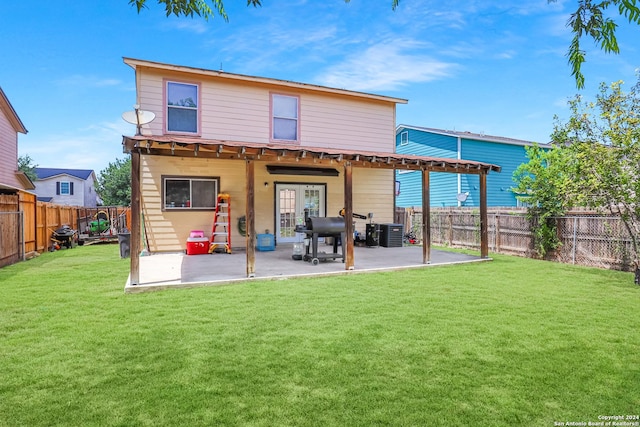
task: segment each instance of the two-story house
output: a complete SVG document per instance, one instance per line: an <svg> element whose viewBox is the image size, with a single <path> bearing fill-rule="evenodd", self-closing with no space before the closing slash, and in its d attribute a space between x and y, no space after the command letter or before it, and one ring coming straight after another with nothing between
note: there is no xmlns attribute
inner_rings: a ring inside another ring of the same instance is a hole
<svg viewBox="0 0 640 427"><path fill-rule="evenodd" d="M33 184L27 176L18 170L18 133L26 134L27 130L11 104L4 91L0 88L0 190L14 194L19 190L31 190L34 188Z"/></svg>
<svg viewBox="0 0 640 427"><path fill-rule="evenodd" d="M38 196L38 200L63 205L89 207L96 207L98 203L99 198L96 191L96 185L97 179L94 170L53 168L46 168L36 167L35 171L37 178L35 185L35 192Z"/></svg>
<svg viewBox="0 0 640 427"><path fill-rule="evenodd" d="M504 137L457 131L453 131L406 125L399 125L396 130L396 151L400 153L468 160L491 163L501 166L501 173L488 175L488 184L487 205L495 207L519 207L519 203L511 189L514 185L512 178L514 172L520 164L527 162L526 147L532 146L533 142ZM432 190L430 194L430 205L434 207L454 207L459 206L480 207L480 186L478 176L461 174L433 173L431 177ZM413 171L398 170L395 175L399 185L399 193L396 199L397 206L404 207L422 206L421 175Z"/></svg>
<svg viewBox="0 0 640 427"><path fill-rule="evenodd" d="M408 102L404 99L282 80L126 58L124 62L134 69L139 110L153 113L156 119L140 126L140 135L123 137L124 150L132 155L132 190L131 283L137 284L139 243L143 226L146 244L151 252L184 250L191 230L211 230L218 193L229 194L230 200L231 246L247 247L247 275L252 276L256 233L272 232L278 244L296 239L295 227L303 221L306 211L313 217L336 217L344 207L346 218L352 218L352 213L372 214L378 223L393 223L395 190L394 168L467 172L484 176L491 170L500 170L492 165L395 154L395 105ZM353 222L346 220L346 269L353 269ZM140 213L144 213L144 224L139 224ZM241 226L241 216L247 224Z"/></svg>

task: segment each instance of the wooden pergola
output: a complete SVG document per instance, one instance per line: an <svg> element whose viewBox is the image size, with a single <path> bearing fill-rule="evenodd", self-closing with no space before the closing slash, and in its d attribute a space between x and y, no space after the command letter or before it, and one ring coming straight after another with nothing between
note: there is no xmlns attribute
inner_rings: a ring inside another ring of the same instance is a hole
<svg viewBox="0 0 640 427"><path fill-rule="evenodd" d="M256 160L275 164L314 167L330 165L334 167L342 167L344 171L344 196L345 218L351 218L353 214L352 193L352 168L369 168L422 171L423 263L427 265L430 261L431 240L430 235L430 172L441 172L479 175L480 187L480 221L481 257L488 258L487 187L486 175L491 171L500 172L500 166L472 161L378 152L356 151L294 145L253 143L168 136L139 136L123 136L123 151L131 155L132 212L130 257L131 263L130 282L132 286L139 284L139 259L141 248L141 223L140 154L148 155L211 158L241 161L246 164L246 277L255 277L255 253L256 249L254 195L255 188L254 169ZM346 232L345 253L345 270L354 270L354 250L353 225L351 221L345 221Z"/></svg>

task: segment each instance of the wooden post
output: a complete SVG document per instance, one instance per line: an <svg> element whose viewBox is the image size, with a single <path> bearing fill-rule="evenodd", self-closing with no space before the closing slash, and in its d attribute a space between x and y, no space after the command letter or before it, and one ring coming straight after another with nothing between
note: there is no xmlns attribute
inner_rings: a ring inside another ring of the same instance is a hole
<svg viewBox="0 0 640 427"><path fill-rule="evenodd" d="M256 248L255 223L255 211L254 207L255 201L255 196L254 192L255 188L255 169L253 160L246 160L246 245L246 273L248 278L252 278L255 277L255 252Z"/></svg>
<svg viewBox="0 0 640 427"><path fill-rule="evenodd" d="M344 214L345 224L345 242L342 242L343 246L343 251L345 251L345 270L354 270L354 258L353 217L352 190L352 164L348 161L344 163L344 204L345 210Z"/></svg>
<svg viewBox="0 0 640 427"><path fill-rule="evenodd" d="M43 252L48 252L51 246L51 242L49 237L48 228L48 212L47 205L43 203L42 206L43 212L41 233L42 237Z"/></svg>
<svg viewBox="0 0 640 427"><path fill-rule="evenodd" d="M141 232L141 225L140 221L141 213L141 208L140 168L140 153L134 149L131 153L131 210L132 212L130 236L130 285L139 285L140 275L140 254Z"/></svg>
<svg viewBox="0 0 640 427"><path fill-rule="evenodd" d="M447 232L449 246L453 246L453 215L450 209L449 212L447 216L448 223L448 227Z"/></svg>
<svg viewBox="0 0 640 427"><path fill-rule="evenodd" d="M488 229L487 206L487 173L480 173L480 227L481 249L481 258L488 258Z"/></svg>
<svg viewBox="0 0 640 427"><path fill-rule="evenodd" d="M34 225L33 223L34 241L34 251L38 252L38 216L37 197L33 195L32 203L33 201L33 217Z"/></svg>
<svg viewBox="0 0 640 427"><path fill-rule="evenodd" d="M422 244L423 248L423 264L427 264L430 263L431 247L431 235L430 231L431 227L430 214L430 171L423 169L422 172L422 229L423 240Z"/></svg>
<svg viewBox="0 0 640 427"><path fill-rule="evenodd" d="M497 213L494 215L495 233L495 249L494 247L495 252L499 253L500 251L501 242L500 229L500 215L501 214Z"/></svg>

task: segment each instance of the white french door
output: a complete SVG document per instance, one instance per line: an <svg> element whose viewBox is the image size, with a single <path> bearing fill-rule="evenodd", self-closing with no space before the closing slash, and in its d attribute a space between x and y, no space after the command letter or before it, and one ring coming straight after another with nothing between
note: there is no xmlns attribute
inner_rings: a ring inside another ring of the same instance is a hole
<svg viewBox="0 0 640 427"><path fill-rule="evenodd" d="M299 240L299 236L296 235L295 228L297 224L304 224L304 215L305 209L309 209L309 216L317 216L322 217L326 216L325 197L326 189L325 185L311 184L283 184L276 184L276 238L279 243L295 242Z"/></svg>

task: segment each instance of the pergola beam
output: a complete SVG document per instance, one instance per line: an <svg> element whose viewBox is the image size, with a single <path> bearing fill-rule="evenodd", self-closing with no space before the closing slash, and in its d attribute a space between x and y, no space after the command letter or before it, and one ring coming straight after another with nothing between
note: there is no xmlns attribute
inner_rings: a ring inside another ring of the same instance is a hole
<svg viewBox="0 0 640 427"><path fill-rule="evenodd" d="M247 277L251 278L255 277L255 252L256 248L255 227L255 172L254 161L248 160L246 163L246 237L246 271Z"/></svg>
<svg viewBox="0 0 640 427"><path fill-rule="evenodd" d="M352 176L352 164L348 161L344 163L344 204L345 210L344 214L345 224L345 242L342 242L343 246L343 251L346 251L345 256L345 270L352 270L355 268L354 255L353 219Z"/></svg>
<svg viewBox="0 0 640 427"><path fill-rule="evenodd" d="M317 164L324 159L330 159L329 165L338 162L350 161L353 167L370 167L395 169L401 166L405 169L419 171L427 168L431 172L441 172L475 174L481 174L490 171L500 171L500 166L470 161L451 160L420 156L405 155L392 153L353 152L310 147L289 147L271 144L265 145L213 140L197 140L181 138L159 137L149 138L142 136L123 138L124 152L130 152L139 147L143 147L149 155L189 155L205 158L240 159L240 160L257 159L269 162L290 161L295 158L300 164Z"/></svg>
<svg viewBox="0 0 640 427"><path fill-rule="evenodd" d="M137 150L131 152L131 207L130 254L130 285L138 285L140 281L140 262L139 258L140 254L141 232L141 199L140 176L140 152Z"/></svg>
<svg viewBox="0 0 640 427"><path fill-rule="evenodd" d="M487 173L480 174L480 227L481 249L481 258L488 258L488 225L487 202Z"/></svg>
<svg viewBox="0 0 640 427"><path fill-rule="evenodd" d="M422 230L423 240L422 244L423 248L423 264L429 264L431 260L431 248L430 217L430 171L422 169L422 174Z"/></svg>

